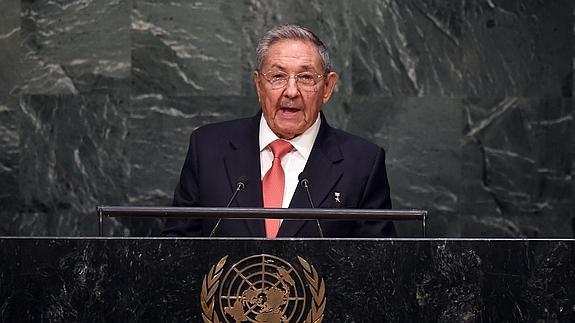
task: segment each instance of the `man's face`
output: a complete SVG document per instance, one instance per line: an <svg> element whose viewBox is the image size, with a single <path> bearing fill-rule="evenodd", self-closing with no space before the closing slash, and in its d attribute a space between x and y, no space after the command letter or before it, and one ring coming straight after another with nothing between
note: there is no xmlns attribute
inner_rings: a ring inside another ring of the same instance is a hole
<svg viewBox="0 0 575 323"><path fill-rule="evenodd" d="M275 72L284 72L291 76L304 72L310 72L314 75L323 75L323 70L318 49L312 42L296 40L282 40L271 45L262 66L261 72L254 72L254 79L264 118L271 129L279 138L291 139L301 134L315 122L321 108L331 97L337 78L336 73L331 72L321 78L317 84L311 89L302 90L296 83L295 78L290 77L285 87L278 89L272 89L272 85L265 79L262 73Z"/></svg>

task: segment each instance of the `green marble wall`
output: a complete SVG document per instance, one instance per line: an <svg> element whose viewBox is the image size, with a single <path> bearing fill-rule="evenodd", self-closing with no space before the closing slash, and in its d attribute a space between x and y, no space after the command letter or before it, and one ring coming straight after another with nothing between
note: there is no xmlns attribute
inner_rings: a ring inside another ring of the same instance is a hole
<svg viewBox="0 0 575 323"><path fill-rule="evenodd" d="M118 1L109 0L63 1L0 0L0 235L88 235L96 233L95 205L104 204L131 205L169 205L185 154L189 133L202 124L252 115L258 110L251 74L254 67L254 49L257 39L268 29L281 23L298 23L313 29L332 50L340 80L334 97L324 110L331 124L364 137L386 148L394 208L427 208L430 212L429 233L433 236L573 237L574 200L573 51L574 10L571 1L429 1L425 0L285 1ZM122 219L108 222L108 235L146 235L158 232L161 222ZM418 224L399 224L400 236L418 235Z"/></svg>

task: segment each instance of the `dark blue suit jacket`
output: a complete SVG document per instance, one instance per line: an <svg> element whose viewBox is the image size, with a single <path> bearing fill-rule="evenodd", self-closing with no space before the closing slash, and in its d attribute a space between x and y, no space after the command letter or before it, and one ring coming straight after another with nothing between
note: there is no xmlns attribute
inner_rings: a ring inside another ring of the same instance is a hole
<svg viewBox="0 0 575 323"><path fill-rule="evenodd" d="M241 119L203 126L192 133L186 159L181 174L180 181L175 191L173 205L191 207L224 207L232 196L237 179L244 176L250 179L245 189L241 191L232 207L263 207L259 153L259 124L261 113L251 118ZM383 149L363 139L330 127L321 113L322 122L319 132L304 170L309 179L312 200L317 208L348 208L387 209L391 208L390 192L385 165L385 154ZM395 235L395 230L392 222L363 221L320 221L325 237L386 237ZM223 219L214 236L247 237L265 237L264 220ZM163 234L174 236L208 236L217 220L188 219L184 220L168 220ZM319 237L316 221L284 220L277 237ZM298 184L289 208L306 208L310 206L305 189ZM335 198L336 191L340 194L339 203Z"/></svg>

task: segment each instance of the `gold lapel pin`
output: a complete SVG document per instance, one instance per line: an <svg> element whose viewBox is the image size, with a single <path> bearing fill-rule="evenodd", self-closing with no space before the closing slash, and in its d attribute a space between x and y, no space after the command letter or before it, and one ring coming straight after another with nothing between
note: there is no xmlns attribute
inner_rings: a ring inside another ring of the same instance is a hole
<svg viewBox="0 0 575 323"><path fill-rule="evenodd" d="M335 192L334 194L335 198L335 202L337 203L341 203L340 196L341 198L341 196L340 192Z"/></svg>

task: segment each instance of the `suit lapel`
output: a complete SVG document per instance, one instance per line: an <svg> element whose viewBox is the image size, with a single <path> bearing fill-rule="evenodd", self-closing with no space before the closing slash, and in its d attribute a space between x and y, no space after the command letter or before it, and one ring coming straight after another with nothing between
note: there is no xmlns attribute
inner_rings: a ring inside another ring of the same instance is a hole
<svg viewBox="0 0 575 323"><path fill-rule="evenodd" d="M261 181L259 145L259 121L262 113L258 113L255 117L251 118L243 131L248 135L234 137L230 142L229 152L226 155L224 161L230 186L235 187L237 180L243 176L247 177L248 181L244 190L237 195L236 202L231 206L242 207L263 207ZM265 226L263 220L246 220L245 222L252 236L258 237L265 236Z"/></svg>
<svg viewBox="0 0 575 323"><path fill-rule="evenodd" d="M304 171L310 182L310 194L315 207L321 206L341 177L343 173L342 163L343 157L338 145L334 131L328 124L322 113L320 113L322 123L321 127L306 165ZM282 225L280 229L279 236L288 237L294 237L306 222L302 220L287 220ZM299 184L290 203L290 208L307 208L311 207L305 189Z"/></svg>

